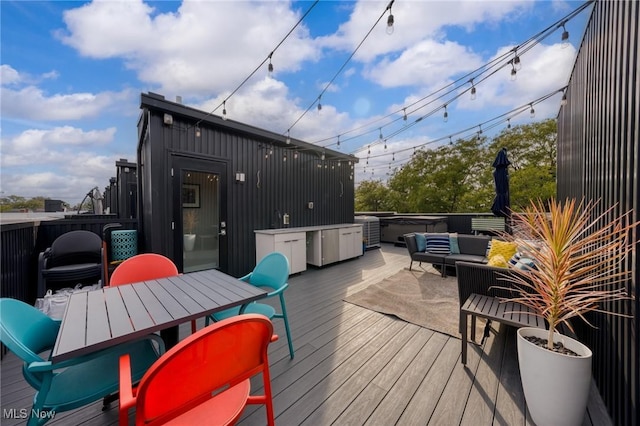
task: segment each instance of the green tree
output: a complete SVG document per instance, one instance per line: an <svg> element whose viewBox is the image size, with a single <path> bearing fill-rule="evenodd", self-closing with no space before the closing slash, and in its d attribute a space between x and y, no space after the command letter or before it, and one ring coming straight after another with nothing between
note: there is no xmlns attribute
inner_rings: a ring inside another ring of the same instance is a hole
<svg viewBox="0 0 640 426"><path fill-rule="evenodd" d="M355 210L360 212L373 211L396 211L392 201L394 197L389 193L389 189L381 182L376 180L367 180L362 182L361 182L355 191Z"/></svg>
<svg viewBox="0 0 640 426"><path fill-rule="evenodd" d="M484 156L483 138L474 138L470 140L462 140L430 150L418 150L410 161L400 170L393 174L389 181L389 188L400 197L398 198L406 201L404 212L458 212L469 208L467 194L476 190L478 186L476 178L482 166L481 160Z"/></svg>
<svg viewBox="0 0 640 426"><path fill-rule="evenodd" d="M506 147L511 164L509 168L511 208L518 211L532 199L550 200L556 194L556 147L557 133L555 120L546 120L541 122L505 129L491 140L479 136L469 140L461 140L429 150L418 150L402 168L394 170L386 185L380 181L364 181L356 191L356 210L361 211L385 210L409 213L489 212L495 195L492 163L501 148Z"/></svg>

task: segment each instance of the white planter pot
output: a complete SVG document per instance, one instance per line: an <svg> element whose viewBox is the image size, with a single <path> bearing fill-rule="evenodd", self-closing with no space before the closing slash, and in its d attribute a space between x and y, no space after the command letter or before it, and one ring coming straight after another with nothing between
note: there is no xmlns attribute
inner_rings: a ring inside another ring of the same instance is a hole
<svg viewBox="0 0 640 426"><path fill-rule="evenodd" d="M585 414L591 382L591 374L592 352L583 344L575 340L557 333L553 336L555 342L561 341L565 347L580 355L578 357L556 353L540 347L526 340L523 336L532 336L547 339L548 335L548 330L524 327L517 331L517 350L522 384L528 409L534 422L539 426L564 426L581 425Z"/></svg>
<svg viewBox="0 0 640 426"><path fill-rule="evenodd" d="M194 249L196 238L196 234L184 234L183 237L183 246L185 251L191 251Z"/></svg>

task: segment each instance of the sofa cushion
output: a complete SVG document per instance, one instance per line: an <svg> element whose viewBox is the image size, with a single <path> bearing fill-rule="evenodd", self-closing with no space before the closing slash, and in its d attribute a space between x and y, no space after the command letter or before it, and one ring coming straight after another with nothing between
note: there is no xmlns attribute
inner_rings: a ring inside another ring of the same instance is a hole
<svg viewBox="0 0 640 426"><path fill-rule="evenodd" d="M446 255L450 253L449 233L425 233L426 243L426 252L430 253Z"/></svg>
<svg viewBox="0 0 640 426"><path fill-rule="evenodd" d="M487 263L487 258L484 256L469 254L459 253L461 254L451 254L445 257L445 263L448 265L455 265L457 261L462 261L476 263Z"/></svg>
<svg viewBox="0 0 640 426"><path fill-rule="evenodd" d="M426 249L426 238L424 234L422 233L414 233L415 237L417 249L418 252L424 252Z"/></svg>
<svg viewBox="0 0 640 426"><path fill-rule="evenodd" d="M458 234L456 233L449 233L450 250L451 254L459 254L460 250L458 242Z"/></svg>
<svg viewBox="0 0 640 426"><path fill-rule="evenodd" d="M458 234L458 242L461 253L466 254L471 254L479 256L483 258L486 257L488 244L491 239L490 236L477 235Z"/></svg>

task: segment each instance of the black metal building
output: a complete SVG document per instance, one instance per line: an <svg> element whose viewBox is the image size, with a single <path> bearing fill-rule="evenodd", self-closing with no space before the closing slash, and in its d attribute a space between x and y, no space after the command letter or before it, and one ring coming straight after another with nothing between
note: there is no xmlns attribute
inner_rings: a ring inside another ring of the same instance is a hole
<svg viewBox="0 0 640 426"><path fill-rule="evenodd" d="M236 276L249 272L255 265L255 230L272 228L312 226L354 222L354 169L355 157L220 117L167 100L163 96L150 93L141 95L141 114L138 125L138 196L139 226L145 250L166 254L184 271L214 267Z"/></svg>
<svg viewBox="0 0 640 426"><path fill-rule="evenodd" d="M561 200L569 197L579 199L600 200L600 213L610 206L617 206L611 215L619 215L633 208L635 221L640 218L640 185L638 171L640 160L640 75L639 71L640 3L636 1L596 1L567 89L567 104L561 109L558 119L558 196ZM596 315L589 318L596 327L581 326L577 331L578 337L592 349L594 378L614 423L620 425L640 425L640 314L640 246L638 242L639 229L632 235L636 245L636 255L620 268L632 271L632 279L625 285L632 298L630 302L619 302L605 309L626 314L631 317Z"/></svg>

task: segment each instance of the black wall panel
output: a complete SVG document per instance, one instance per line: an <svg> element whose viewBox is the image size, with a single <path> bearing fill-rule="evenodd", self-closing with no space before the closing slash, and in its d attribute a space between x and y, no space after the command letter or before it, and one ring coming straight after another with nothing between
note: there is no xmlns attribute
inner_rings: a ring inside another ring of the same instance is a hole
<svg viewBox="0 0 640 426"><path fill-rule="evenodd" d="M638 48L640 5L637 1L597 1L595 5L571 76L567 93L568 104L561 109L558 119L558 198L563 199L569 197L600 200L600 212L616 205L612 216L634 209L634 220L640 219L640 185L638 179L638 165L640 161L640 99L639 52ZM640 280L639 229L631 235L636 246L636 253L621 268L631 271L632 277L625 285L633 300L608 305L606 309L625 314L628 318L599 314L588 316L596 328L580 325L576 331L579 338L593 350L593 372L596 383L615 424L636 426L640 421L640 348L638 331L640 327L640 294L637 287Z"/></svg>
<svg viewBox="0 0 640 426"><path fill-rule="evenodd" d="M222 266L225 272L238 276L250 271L255 265L255 243L254 230L285 227L282 217L288 213L290 220L288 227L296 227L354 222L354 192L353 167L355 157L295 140L288 144L283 136L215 116L169 101L155 94L142 94L142 106L144 111L139 127L149 126L147 133L141 130L139 175L141 207L145 240L149 249L173 257L173 232L171 225L173 214L171 156L184 155L227 162L228 183L227 194L227 236L228 264ZM244 174L245 182L235 182L236 171ZM164 122L165 113L171 116L171 125ZM309 209L309 202L313 202L313 209Z"/></svg>

